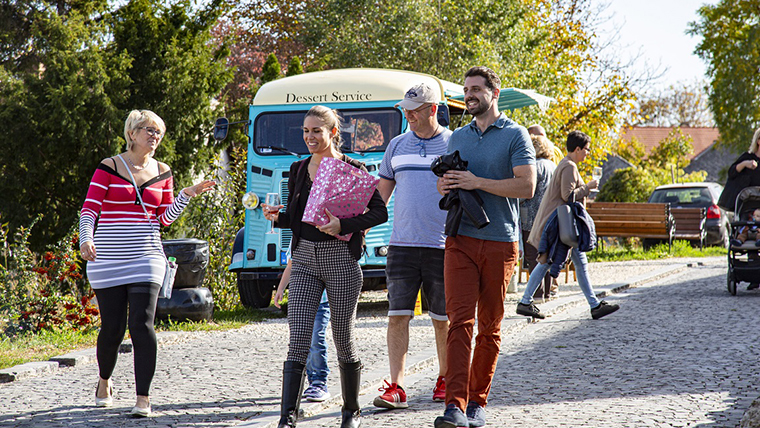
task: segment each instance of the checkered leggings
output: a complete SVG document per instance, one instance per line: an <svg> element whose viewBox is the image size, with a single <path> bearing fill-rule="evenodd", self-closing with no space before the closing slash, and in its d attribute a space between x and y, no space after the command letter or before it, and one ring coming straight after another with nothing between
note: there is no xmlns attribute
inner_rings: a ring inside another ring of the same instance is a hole
<svg viewBox="0 0 760 428"><path fill-rule="evenodd" d="M358 299L362 285L362 273L358 263L351 254L347 242L338 240L312 242L301 238L292 254L292 269L289 288L288 309L288 320L290 331L289 347L287 360L306 364L316 312L320 303L322 293L326 288L331 314L331 324L338 361L346 363L353 363L359 361L354 342L354 323Z"/></svg>

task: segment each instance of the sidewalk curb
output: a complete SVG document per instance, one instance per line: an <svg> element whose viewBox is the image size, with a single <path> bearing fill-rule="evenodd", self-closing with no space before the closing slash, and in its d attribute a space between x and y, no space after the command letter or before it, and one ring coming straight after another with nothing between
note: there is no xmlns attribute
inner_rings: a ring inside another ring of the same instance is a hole
<svg viewBox="0 0 760 428"><path fill-rule="evenodd" d="M625 282L616 283L597 289L597 296L601 298L627 290L683 271L694 264L680 263L645 274L633 277ZM437 352L434 347L415 356L408 356L405 373L407 377L437 363ZM372 368L362 373L363 380L360 392L360 401L366 402L366 397L362 401L361 397L383 385L383 381L388 375L386 366L378 368ZM310 403L302 401L299 419L315 416L325 410L335 406L340 406L342 402L342 394L336 393L329 399L319 403ZM586 304L585 297L580 293L575 293L543 304L542 307L548 308L544 312L548 315L555 314L580 304ZM234 427L257 428L276 428L279 420L279 414L275 412L264 412L256 415L256 421L244 421ZM527 327L534 320L518 315L508 316L506 312L511 310L507 307L502 324L502 335Z"/></svg>
<svg viewBox="0 0 760 428"><path fill-rule="evenodd" d="M55 373L62 367L69 367L80 366L96 362L96 348L88 348L53 357L46 361L31 362L18 365L8 368L0 370L0 383L6 383L29 378ZM163 345L173 343L187 337L191 336L192 332L159 332L157 336L158 345ZM119 349L119 353L132 353L132 343L129 338L121 343Z"/></svg>

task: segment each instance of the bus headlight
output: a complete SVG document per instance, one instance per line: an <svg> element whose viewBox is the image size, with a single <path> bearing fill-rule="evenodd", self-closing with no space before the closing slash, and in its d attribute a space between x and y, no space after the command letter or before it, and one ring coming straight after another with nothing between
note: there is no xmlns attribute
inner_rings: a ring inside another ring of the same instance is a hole
<svg viewBox="0 0 760 428"><path fill-rule="evenodd" d="M260 199L256 193L252 192L248 192L243 195L242 199L242 203L245 208L249 210L252 210L258 207L260 202Z"/></svg>
<svg viewBox="0 0 760 428"><path fill-rule="evenodd" d="M375 247L375 252L376 256L385 257L387 256L388 252L388 247L386 246Z"/></svg>

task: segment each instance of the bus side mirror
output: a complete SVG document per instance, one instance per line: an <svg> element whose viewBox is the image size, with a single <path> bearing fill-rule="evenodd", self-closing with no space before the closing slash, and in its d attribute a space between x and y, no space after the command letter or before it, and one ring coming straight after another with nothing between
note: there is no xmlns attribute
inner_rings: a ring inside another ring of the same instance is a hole
<svg viewBox="0 0 760 428"><path fill-rule="evenodd" d="M450 114L448 106L444 104L436 106L438 107L437 112L437 120L440 125L444 127L448 127L450 123Z"/></svg>
<svg viewBox="0 0 760 428"><path fill-rule="evenodd" d="M226 138L228 132L229 120L223 117L222 118L218 118L215 122L213 133L213 137L217 142L222 141Z"/></svg>

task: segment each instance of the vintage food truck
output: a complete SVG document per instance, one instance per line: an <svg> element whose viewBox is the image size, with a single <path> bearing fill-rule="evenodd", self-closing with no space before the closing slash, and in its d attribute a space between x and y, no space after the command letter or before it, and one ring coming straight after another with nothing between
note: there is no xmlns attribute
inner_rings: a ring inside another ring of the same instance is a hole
<svg viewBox="0 0 760 428"><path fill-rule="evenodd" d="M376 175L387 146L391 139L409 129L401 109L394 106L414 84L425 83L440 90L438 121L447 127L452 116L459 122L465 112L463 86L430 75L407 71L384 69L338 69L303 74L284 78L264 84L258 91L249 110L247 133L249 140L248 148L246 193L242 201L246 207L245 224L236 236L230 270L236 272L241 301L247 307L265 307L269 305L281 273L287 262L287 253L292 235L290 230L274 229L275 233L267 233L272 225L264 217L260 204L268 193L278 193L283 205L287 205L289 170L291 163L310 155L302 137L302 124L305 113L313 106L319 104L338 110L343 118L341 150L349 156L363 162L371 174ZM389 221L373 228L365 235L366 249L359 263L363 270L365 290L384 286L387 248L393 224L393 197L388 204ZM499 103L501 109L512 109L543 102L542 96L528 91L508 88L502 90ZM223 139L230 123L222 117L215 126L215 138Z"/></svg>

